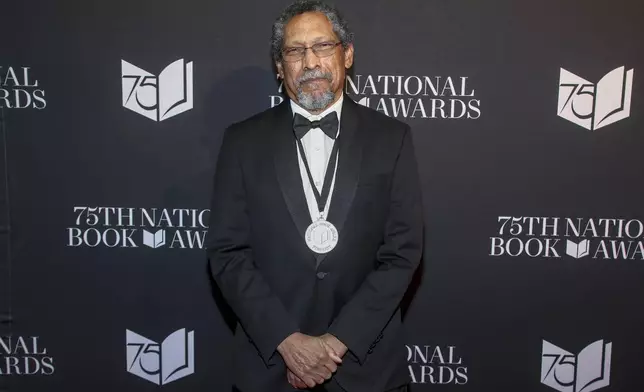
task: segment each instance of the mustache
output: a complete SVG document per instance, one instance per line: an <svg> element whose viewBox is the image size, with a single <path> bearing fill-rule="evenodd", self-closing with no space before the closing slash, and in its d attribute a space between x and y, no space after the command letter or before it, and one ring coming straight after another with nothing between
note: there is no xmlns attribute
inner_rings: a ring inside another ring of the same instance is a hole
<svg viewBox="0 0 644 392"><path fill-rule="evenodd" d="M332 81L332 74L329 72L324 72L319 69L312 69L314 70L305 71L304 74L297 78L297 83L300 84L315 79L325 79L330 82Z"/></svg>

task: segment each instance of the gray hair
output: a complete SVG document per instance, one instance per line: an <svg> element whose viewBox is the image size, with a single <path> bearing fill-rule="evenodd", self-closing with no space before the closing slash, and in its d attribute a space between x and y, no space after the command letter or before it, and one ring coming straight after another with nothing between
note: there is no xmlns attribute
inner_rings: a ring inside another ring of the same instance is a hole
<svg viewBox="0 0 644 392"><path fill-rule="evenodd" d="M331 24L334 32L337 36L345 49L353 43L354 35L349 28L348 24L336 8L321 1L315 0L297 0L282 11L280 15L275 21L272 28L271 47L271 54L274 61L277 62L282 60L282 49L284 41L284 32L286 24L295 16L308 12L319 12L324 14Z"/></svg>

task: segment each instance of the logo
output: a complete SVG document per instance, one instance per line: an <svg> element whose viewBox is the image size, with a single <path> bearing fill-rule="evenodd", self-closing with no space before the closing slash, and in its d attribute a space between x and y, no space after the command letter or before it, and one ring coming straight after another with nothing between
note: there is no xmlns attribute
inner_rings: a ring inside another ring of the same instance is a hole
<svg viewBox="0 0 644 392"><path fill-rule="evenodd" d="M610 385L610 372L612 343L599 340L587 346L577 355L572 354L544 340L542 348L541 382L546 385L561 392L590 392Z"/></svg>
<svg viewBox="0 0 644 392"><path fill-rule="evenodd" d="M557 115L566 119L589 130L595 130L629 117L630 111L633 76L633 69L626 71L624 65L609 72L596 84L591 83L584 79L562 68L560 70L560 78Z"/></svg>
<svg viewBox="0 0 644 392"><path fill-rule="evenodd" d="M204 249L205 237L208 229L209 209L189 209L177 208L173 209L120 207L96 207L78 206L73 208L74 216L74 225L66 228L67 234L67 246L80 247L136 248L144 246L155 249L161 248L182 249Z"/></svg>
<svg viewBox="0 0 644 392"><path fill-rule="evenodd" d="M143 244L154 249L158 248L166 244L165 237L165 230L161 229L154 233L152 233L144 229L143 230Z"/></svg>
<svg viewBox="0 0 644 392"><path fill-rule="evenodd" d="M455 352L455 346L448 346L444 347L424 345L423 346L413 345L406 345L408 366L411 382L415 384L446 384L463 385L468 382L468 369L463 363L462 358L458 357Z"/></svg>
<svg viewBox="0 0 644 392"><path fill-rule="evenodd" d="M562 258L567 256L576 259L589 257L593 259L612 260L644 260L644 223L638 219L608 218L572 218L550 217L522 217L501 216L497 218L498 228L494 236L490 237L490 247L489 256L497 257L504 256L515 257L520 256L550 258Z"/></svg>
<svg viewBox="0 0 644 392"><path fill-rule="evenodd" d="M25 109L29 108L42 109L46 108L45 91L40 86L38 80L31 75L30 67L8 67L0 66L0 109L4 108L11 109Z"/></svg>
<svg viewBox="0 0 644 392"><path fill-rule="evenodd" d="M46 348L40 344L39 337L35 336L29 337L8 337L0 336L0 376L5 375L53 375L55 370L53 357L49 356Z"/></svg>
<svg viewBox="0 0 644 392"><path fill-rule="evenodd" d="M163 121L193 108L193 62L184 63L184 59L179 59L172 63L162 70L158 77L123 60L121 61L122 73L122 103L124 107L155 121Z"/></svg>
<svg viewBox="0 0 644 392"><path fill-rule="evenodd" d="M164 385L190 375L194 373L194 331L187 332L185 327L172 333L159 344L127 329L126 332L126 368L128 372L159 385Z"/></svg>
<svg viewBox="0 0 644 392"><path fill-rule="evenodd" d="M580 241L579 243L570 240L566 240L566 254L572 257L577 258L581 258L589 255L589 249L590 243L588 239Z"/></svg>
<svg viewBox="0 0 644 392"><path fill-rule="evenodd" d="M381 112L388 116L397 118L440 119L478 119L481 115L481 101L476 98L475 90L469 86L469 77L434 76L368 75L347 75L345 83L345 93L354 99L357 103ZM282 95L270 95L270 107L278 105L285 99ZM283 84L279 85L278 94L283 92Z"/></svg>

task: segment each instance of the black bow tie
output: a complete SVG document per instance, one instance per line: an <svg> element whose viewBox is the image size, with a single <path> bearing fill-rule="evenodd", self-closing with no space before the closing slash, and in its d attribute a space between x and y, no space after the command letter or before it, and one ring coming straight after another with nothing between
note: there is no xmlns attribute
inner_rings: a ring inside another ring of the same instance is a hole
<svg viewBox="0 0 644 392"><path fill-rule="evenodd" d="M300 140L310 129L319 128L330 138L335 139L337 135L339 122L338 121L337 114L334 110L318 121L310 121L300 114L295 114L293 122L293 127L296 137Z"/></svg>

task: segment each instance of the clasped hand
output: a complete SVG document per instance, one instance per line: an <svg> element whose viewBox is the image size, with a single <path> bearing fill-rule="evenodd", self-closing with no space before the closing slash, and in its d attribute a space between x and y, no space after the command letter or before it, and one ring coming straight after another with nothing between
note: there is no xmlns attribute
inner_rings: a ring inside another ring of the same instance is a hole
<svg viewBox="0 0 644 392"><path fill-rule="evenodd" d="M330 379L337 369L337 365L342 364L342 359L348 348L334 336L328 333L321 336L311 336L297 332L285 339L278 347L278 351L283 358L287 366L287 379L292 386L299 389L311 388Z"/></svg>

